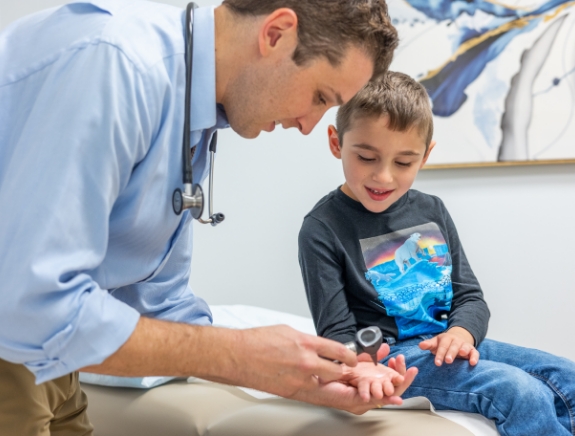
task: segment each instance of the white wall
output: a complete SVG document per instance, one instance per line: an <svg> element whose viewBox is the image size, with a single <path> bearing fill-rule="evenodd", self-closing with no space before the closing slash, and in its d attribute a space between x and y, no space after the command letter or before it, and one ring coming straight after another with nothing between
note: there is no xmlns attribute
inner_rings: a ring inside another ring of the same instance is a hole
<svg viewBox="0 0 575 436"><path fill-rule="evenodd" d="M575 287L573 283L575 268L575 165L544 166L423 171L414 187L443 198L455 220L472 266L482 285L492 313L489 337L546 350L575 359L575 346L570 335L575 329ZM293 131L277 131L247 142L230 131L221 132L216 167L215 209L226 214L226 221L216 228L195 224L196 237L191 282L196 292L212 304L250 304L305 315L309 315L297 260L297 234L303 217L319 199L342 182L342 172L338 161L329 155L325 131L334 114L332 110L309 136L304 137ZM61 3L50 0L0 1L0 29L23 14ZM173 5L185 6L186 1L172 0ZM197 2L203 5L218 3L206 0Z"/></svg>

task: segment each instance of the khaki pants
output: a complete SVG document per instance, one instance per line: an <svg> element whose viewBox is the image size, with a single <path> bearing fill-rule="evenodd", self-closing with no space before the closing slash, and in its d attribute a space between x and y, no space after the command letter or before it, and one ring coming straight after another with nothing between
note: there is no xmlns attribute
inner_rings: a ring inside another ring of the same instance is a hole
<svg viewBox="0 0 575 436"><path fill-rule="evenodd" d="M44 383L36 386L34 376L25 366L11 363L0 359L0 436L68 436L93 435L93 428L86 414L87 404L87 398L80 386L77 372Z"/></svg>

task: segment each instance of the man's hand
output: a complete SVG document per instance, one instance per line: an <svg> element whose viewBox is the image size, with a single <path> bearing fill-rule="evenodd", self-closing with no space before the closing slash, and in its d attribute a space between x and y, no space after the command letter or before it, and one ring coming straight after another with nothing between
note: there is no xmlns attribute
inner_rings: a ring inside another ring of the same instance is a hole
<svg viewBox="0 0 575 436"><path fill-rule="evenodd" d="M334 362L336 360L350 367L357 366L357 356L342 344L323 338L305 334L284 325L256 328L237 331L239 339L230 350L230 358L237 362L233 367L233 375L238 378L234 383L276 394L288 398L295 397L300 390L315 391L323 384L338 380L343 376L343 366Z"/></svg>
<svg viewBox="0 0 575 436"><path fill-rule="evenodd" d="M474 338L466 329L456 326L430 339L420 342L419 347L423 350L428 350L435 355L435 365L440 366L444 363L451 364L458 357L463 359L467 359L472 366L476 365L479 359L479 353L474 346Z"/></svg>

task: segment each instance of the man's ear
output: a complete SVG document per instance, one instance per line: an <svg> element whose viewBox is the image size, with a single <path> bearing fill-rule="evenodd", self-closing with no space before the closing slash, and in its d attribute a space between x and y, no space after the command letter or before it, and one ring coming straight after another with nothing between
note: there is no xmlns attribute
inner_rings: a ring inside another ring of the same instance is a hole
<svg viewBox="0 0 575 436"><path fill-rule="evenodd" d="M264 18L260 25L260 29L258 35L258 42L260 53L263 57L267 57L274 53L287 54L291 56L296 47L298 42L297 33L298 19L296 14L292 9L286 8L281 8L276 10Z"/></svg>
<svg viewBox="0 0 575 436"><path fill-rule="evenodd" d="M337 159L341 159L341 149L337 130L334 125L328 125L328 138L330 150L331 152Z"/></svg>
<svg viewBox="0 0 575 436"><path fill-rule="evenodd" d="M432 150L435 146L437 141L433 140L431 141L426 153L420 166L420 169L424 166L427 161L430 154Z"/></svg>

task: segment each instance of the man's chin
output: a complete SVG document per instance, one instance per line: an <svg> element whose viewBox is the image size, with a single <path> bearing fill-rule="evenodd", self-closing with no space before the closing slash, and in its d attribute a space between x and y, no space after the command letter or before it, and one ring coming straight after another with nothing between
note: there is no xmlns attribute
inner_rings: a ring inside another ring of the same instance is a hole
<svg viewBox="0 0 575 436"><path fill-rule="evenodd" d="M258 137L260 135L261 131L262 130L255 132L249 132L242 134L243 133L239 133L242 138L249 139L254 139Z"/></svg>
<svg viewBox="0 0 575 436"><path fill-rule="evenodd" d="M260 134L262 130L260 129L256 129L246 126L235 126L231 123L230 122L230 126L233 131L243 138L248 139L252 139L257 138Z"/></svg>

